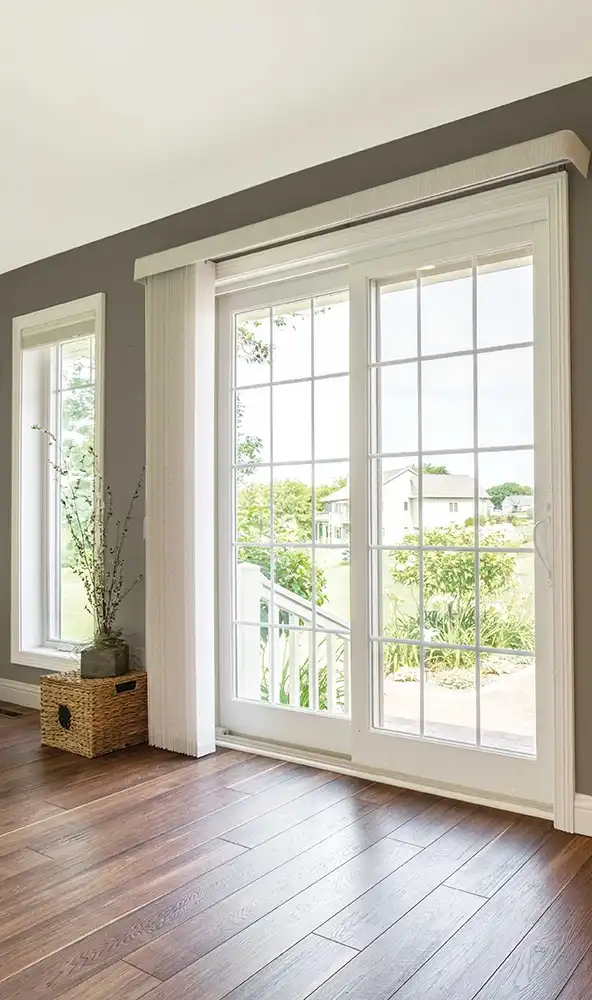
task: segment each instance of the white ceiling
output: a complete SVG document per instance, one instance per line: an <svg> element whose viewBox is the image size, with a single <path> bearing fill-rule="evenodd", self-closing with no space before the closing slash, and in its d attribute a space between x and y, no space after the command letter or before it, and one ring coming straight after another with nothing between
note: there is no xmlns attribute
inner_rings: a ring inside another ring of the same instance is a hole
<svg viewBox="0 0 592 1000"><path fill-rule="evenodd" d="M584 0L341 0L0 0L0 272L332 158L592 75L592 4Z"/></svg>

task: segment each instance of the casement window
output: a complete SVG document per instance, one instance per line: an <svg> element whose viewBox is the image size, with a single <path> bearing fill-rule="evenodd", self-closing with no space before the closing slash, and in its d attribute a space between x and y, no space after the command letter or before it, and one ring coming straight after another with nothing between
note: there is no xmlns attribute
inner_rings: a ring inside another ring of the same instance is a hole
<svg viewBox="0 0 592 1000"><path fill-rule="evenodd" d="M75 487L81 499L80 510L92 502L94 470L100 466L102 454L102 387L104 316L104 295L98 294L14 319L13 328L13 465L12 504L12 662L48 669L72 668L78 645L92 636L93 624L82 582L73 572L72 541L64 512L65 491ZM72 476L59 477L51 463L68 466Z"/></svg>

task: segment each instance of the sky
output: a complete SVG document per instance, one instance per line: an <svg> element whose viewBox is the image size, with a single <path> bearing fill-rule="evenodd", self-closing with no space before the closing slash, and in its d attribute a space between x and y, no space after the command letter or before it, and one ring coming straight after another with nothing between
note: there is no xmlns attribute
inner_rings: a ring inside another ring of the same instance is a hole
<svg viewBox="0 0 592 1000"><path fill-rule="evenodd" d="M248 364L237 358L236 380L244 410L241 432L263 439L263 461L270 461L272 429L274 462L312 461L311 416L314 396L314 458L348 460L348 379L338 374L348 370L349 315L346 293L315 298L313 325L309 302L289 303L275 311L273 324L262 311L240 315L236 321L252 327L257 338L269 343L271 326L273 341L273 422L270 420L270 385L249 389L245 386L270 382L270 364ZM503 452L504 447L533 444L533 365L532 346L477 355L478 445L501 451L479 455L479 487L484 492L490 485L511 480L533 487L533 450ZM379 367L376 386L380 403L380 452L416 452L419 445L418 416L418 370L417 353L417 291L410 279L380 286L376 354L378 360L401 362ZM473 447L473 355L422 361L422 447L425 452ZM501 347L533 340L533 295L530 257L515 262L480 261L477 272L477 348ZM461 263L442 273L423 273L420 292L422 356L472 349L472 281L470 269ZM473 455L434 455L423 460L445 465L450 473L474 474ZM315 467L316 482L331 482L348 470L342 462ZM277 468L275 478L295 478L310 483L311 467ZM384 460L384 470L414 463L413 458ZM259 470L250 480L269 481L269 470ZM314 358L314 374L336 376L310 381ZM280 385L275 382L301 378L309 381Z"/></svg>

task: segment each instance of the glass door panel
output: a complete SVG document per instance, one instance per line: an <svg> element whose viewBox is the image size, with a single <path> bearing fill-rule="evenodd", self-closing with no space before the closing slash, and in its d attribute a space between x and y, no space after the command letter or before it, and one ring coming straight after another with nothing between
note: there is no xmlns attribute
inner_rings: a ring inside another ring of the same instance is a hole
<svg viewBox="0 0 592 1000"><path fill-rule="evenodd" d="M226 440L231 442L232 532L228 578L232 581L231 638L228 654L232 664L227 718L235 731L326 749L344 750L350 707L350 542L349 483L348 294L342 290L283 299L259 302L252 308L240 308L241 297L227 301L221 313L231 347L225 359L227 373L233 372Z"/></svg>
<svg viewBox="0 0 592 1000"><path fill-rule="evenodd" d="M358 266L353 287L368 306L351 301L357 316L367 315L367 433L369 599L368 628L370 643L368 728L356 752L370 763L408 774L509 794L519 786L525 798L551 796L552 780L549 745L538 746L549 701L549 648L537 649L537 616L550 612L548 594L543 593L532 541L538 501L534 486L548 480L547 446L536 441L534 383L536 339L534 241L498 252L485 238L459 241L463 256L445 258L446 248L415 254L417 267L409 268L410 254ZM358 380L353 393L365 390Z"/></svg>

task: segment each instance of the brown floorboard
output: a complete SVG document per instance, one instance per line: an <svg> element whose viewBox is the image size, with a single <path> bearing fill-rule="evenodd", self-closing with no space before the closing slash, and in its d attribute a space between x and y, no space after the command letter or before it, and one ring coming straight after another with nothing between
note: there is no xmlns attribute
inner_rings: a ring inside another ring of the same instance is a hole
<svg viewBox="0 0 592 1000"><path fill-rule="evenodd" d="M38 714L0 717L0 1000L308 1000L592 1000L592 840L556 832L549 823L230 750L197 761L144 746L90 761L39 746Z"/></svg>

